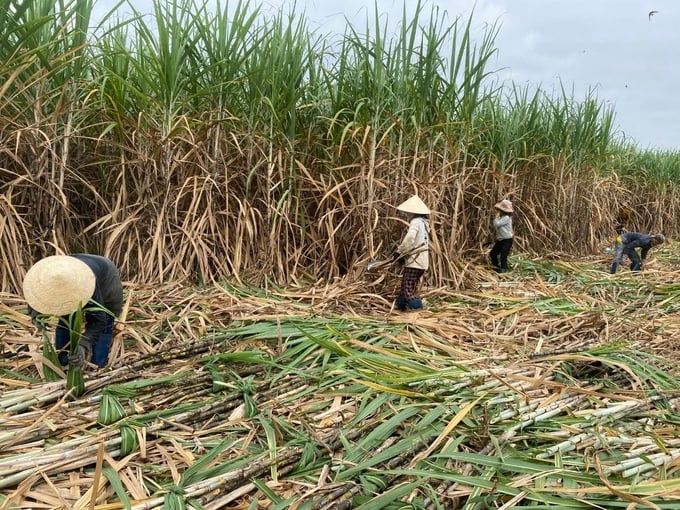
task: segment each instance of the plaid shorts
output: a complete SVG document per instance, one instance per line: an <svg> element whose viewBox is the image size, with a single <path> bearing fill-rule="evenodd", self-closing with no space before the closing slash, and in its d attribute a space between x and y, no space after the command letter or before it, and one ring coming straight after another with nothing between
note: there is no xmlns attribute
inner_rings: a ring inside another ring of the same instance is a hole
<svg viewBox="0 0 680 510"><path fill-rule="evenodd" d="M405 267L402 274L401 293L406 299L413 299L417 297L416 290L419 282L425 271L422 269Z"/></svg>

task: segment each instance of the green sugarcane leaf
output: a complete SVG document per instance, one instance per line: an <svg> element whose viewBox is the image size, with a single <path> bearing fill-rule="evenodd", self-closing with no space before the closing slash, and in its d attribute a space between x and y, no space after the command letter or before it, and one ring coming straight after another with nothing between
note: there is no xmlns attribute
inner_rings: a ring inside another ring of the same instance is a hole
<svg viewBox="0 0 680 510"><path fill-rule="evenodd" d="M60 364L56 350L52 342L49 338L45 331L43 331L43 355L49 363L43 363L43 369L46 381L53 381L60 380L64 377L52 367L59 367Z"/></svg>
<svg viewBox="0 0 680 510"><path fill-rule="evenodd" d="M220 466L210 466L221 453L234 442L230 439L225 439L214 448L184 471L180 479L179 486L185 487L201 480L207 477L215 476L221 472Z"/></svg>
<svg viewBox="0 0 680 510"><path fill-rule="evenodd" d="M278 480L278 471L276 462L277 448L277 434L273 422L267 420L264 416L260 415L259 417L259 421L264 429L267 440L267 444L269 455L271 462L271 476L274 481Z"/></svg>
<svg viewBox="0 0 680 510"><path fill-rule="evenodd" d="M70 356L74 357L77 356L80 339L82 333L83 319L83 311L82 304L79 304L75 312L69 316L70 350ZM67 378L67 389L70 390L73 397L80 397L84 392L85 388L82 367L69 363Z"/></svg>
<svg viewBox="0 0 680 510"><path fill-rule="evenodd" d="M131 510L131 502L126 489L119 476L118 475L117 471L110 467L103 467L102 472L104 474L114 490L120 501L123 505L126 510Z"/></svg>
<svg viewBox="0 0 680 510"><path fill-rule="evenodd" d="M258 479L255 479L251 482L274 504L274 508L286 508L294 498L292 498L285 500L269 488L266 483Z"/></svg>
<svg viewBox="0 0 680 510"><path fill-rule="evenodd" d="M408 495L425 483L425 479L421 479L416 481L397 485L385 492L356 507L356 510L381 510L393 503L400 500Z"/></svg>

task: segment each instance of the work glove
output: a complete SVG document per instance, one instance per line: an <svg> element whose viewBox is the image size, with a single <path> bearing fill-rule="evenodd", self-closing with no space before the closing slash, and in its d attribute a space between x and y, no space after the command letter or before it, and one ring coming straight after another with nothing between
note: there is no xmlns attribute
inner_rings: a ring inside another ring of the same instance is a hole
<svg viewBox="0 0 680 510"><path fill-rule="evenodd" d="M75 354L70 354L68 360L69 365L75 368L82 370L85 365L86 357L86 352L83 346L79 345L76 350Z"/></svg>
<svg viewBox="0 0 680 510"><path fill-rule="evenodd" d="M79 347L82 347L84 351L86 356L86 360L88 361L90 360L93 348L91 340L88 337L82 336L79 342Z"/></svg>
<svg viewBox="0 0 680 510"><path fill-rule="evenodd" d="M73 365L81 367L81 369L85 366L86 362L90 361L92 354L92 346L90 341L86 338L81 338L78 344L75 355L69 357L69 363Z"/></svg>
<svg viewBox="0 0 680 510"><path fill-rule="evenodd" d="M46 317L30 307L29 308L29 316L30 314L32 324L41 331L46 329L45 319Z"/></svg>
<svg viewBox="0 0 680 510"><path fill-rule="evenodd" d="M33 324L38 330L43 331L47 329L47 326L43 320L40 316L35 316L31 318L32 325Z"/></svg>

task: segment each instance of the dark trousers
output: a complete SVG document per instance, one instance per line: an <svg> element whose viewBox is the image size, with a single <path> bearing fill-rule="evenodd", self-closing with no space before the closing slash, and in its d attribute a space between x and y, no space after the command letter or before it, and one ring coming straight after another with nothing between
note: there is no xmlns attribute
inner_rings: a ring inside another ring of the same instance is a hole
<svg viewBox="0 0 680 510"><path fill-rule="evenodd" d="M642 266L642 262L641 257L636 248L631 247L624 245L619 235L616 240L615 249L615 254L611 272L612 274L616 273L618 266L621 262L624 255L630 259L631 263L630 270L636 271L640 270Z"/></svg>
<svg viewBox="0 0 680 510"><path fill-rule="evenodd" d="M642 263L641 258L637 250L633 248L624 249L623 253L628 256L631 262L631 270L635 271L640 269L642 267Z"/></svg>
<svg viewBox="0 0 680 510"><path fill-rule="evenodd" d="M107 362L111 346L115 321L113 316L108 316L106 326L103 332L94 341L94 345L92 345L92 359L86 361L91 361L99 367L104 367ZM68 365L68 356L70 348L70 331L68 323L68 317L60 318L55 334L55 345L61 366Z"/></svg>
<svg viewBox="0 0 680 510"><path fill-rule="evenodd" d="M494 267L506 270L509 268L507 262L513 243L513 238L507 239L497 240L491 250L489 255L491 262Z"/></svg>
<svg viewBox="0 0 680 510"><path fill-rule="evenodd" d="M55 345L59 360L61 365L64 366L68 364L68 359L70 340L70 332L68 322L68 317L60 318L55 333Z"/></svg>
<svg viewBox="0 0 680 510"><path fill-rule="evenodd" d="M407 307L415 310L420 309L423 307L421 298L416 293L418 285L425 271L421 269L405 267L403 271L401 284L400 295L397 297L396 304L397 309L403 311L407 309Z"/></svg>

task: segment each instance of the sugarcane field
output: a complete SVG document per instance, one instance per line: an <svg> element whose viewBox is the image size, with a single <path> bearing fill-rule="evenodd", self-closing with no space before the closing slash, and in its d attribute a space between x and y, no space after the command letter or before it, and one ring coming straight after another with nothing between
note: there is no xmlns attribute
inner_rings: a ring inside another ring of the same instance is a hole
<svg viewBox="0 0 680 510"><path fill-rule="evenodd" d="M581 97L521 85L499 86L492 63L501 26L479 25L470 17L407 1L403 8L346 28L343 34L323 33L291 6L270 12L254 1L154 0L153 16L144 16L125 2L104 15L90 0L0 0L0 296L0 510L41 509L113 510L182 509L303 510L680 509L680 336L680 152L643 148L617 131L614 105L592 91Z"/></svg>

